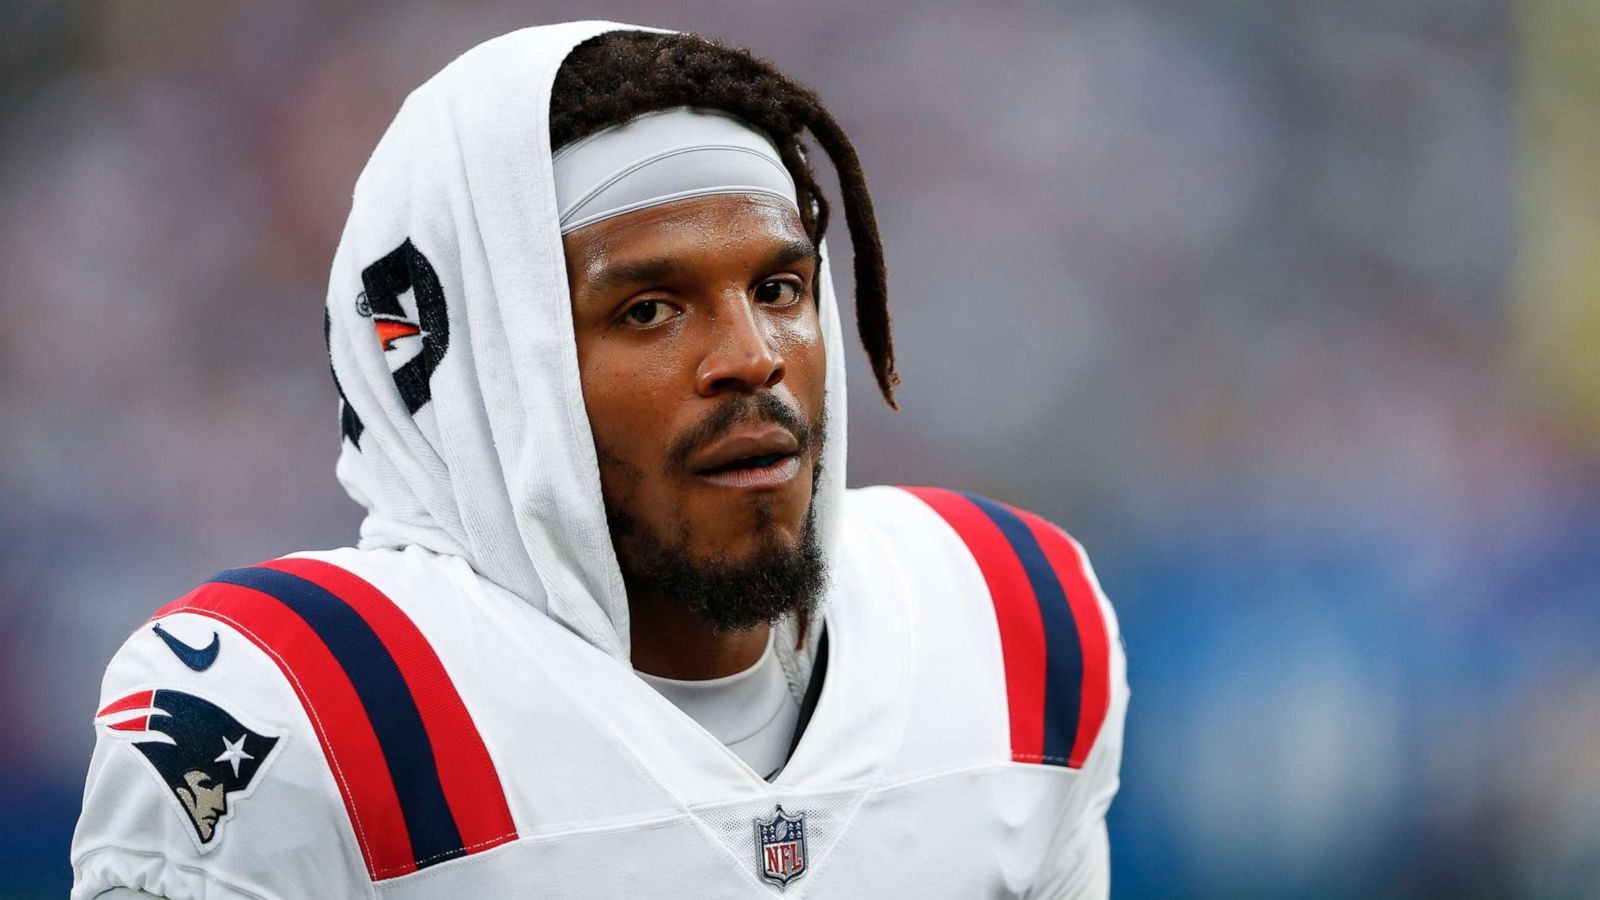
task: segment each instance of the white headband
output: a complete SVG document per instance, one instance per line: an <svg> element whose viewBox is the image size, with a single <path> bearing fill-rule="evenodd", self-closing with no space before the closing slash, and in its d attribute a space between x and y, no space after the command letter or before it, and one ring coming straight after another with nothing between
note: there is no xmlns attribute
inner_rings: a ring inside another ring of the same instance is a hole
<svg viewBox="0 0 1600 900"><path fill-rule="evenodd" d="M562 149L552 158L560 228L562 235L608 218L683 199L720 194L760 194L778 197L799 211L794 182L771 141L764 134L735 117L712 111L684 107L645 115L598 132Z"/></svg>

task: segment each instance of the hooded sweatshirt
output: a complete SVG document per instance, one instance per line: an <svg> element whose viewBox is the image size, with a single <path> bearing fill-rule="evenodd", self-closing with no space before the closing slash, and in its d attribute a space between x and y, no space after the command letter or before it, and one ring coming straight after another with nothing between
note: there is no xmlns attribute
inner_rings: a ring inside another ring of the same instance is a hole
<svg viewBox="0 0 1600 900"><path fill-rule="evenodd" d="M352 210L334 261L327 304L330 356L344 402L345 439L337 470L342 485L369 512L361 527L361 548L418 546L462 557L477 571L620 661L629 656L629 610L606 524L594 447L581 392L551 161L548 92L565 53L588 38L626 25L582 22L518 32L487 42L455 61L408 98L357 182ZM845 478L846 432L844 349L835 294L825 260L816 289L828 357L826 441L816 520L826 550L833 546ZM410 354L387 351L372 339L375 295L401 287L408 279L436 283L415 295L440 311L420 314L423 336ZM803 683L810 661L791 633L777 642L786 669ZM387 271L371 268L409 241ZM394 373L407 365L418 374L409 383Z"/></svg>

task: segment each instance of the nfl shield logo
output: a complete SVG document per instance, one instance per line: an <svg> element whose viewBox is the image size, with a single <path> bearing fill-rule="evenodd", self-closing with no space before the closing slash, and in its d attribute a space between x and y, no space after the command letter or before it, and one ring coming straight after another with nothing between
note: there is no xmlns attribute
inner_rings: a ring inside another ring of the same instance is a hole
<svg viewBox="0 0 1600 900"><path fill-rule="evenodd" d="M779 804L772 817L764 821L760 819L754 820L757 852L759 859L758 868L763 879L782 887L805 874L807 865L804 814L789 816Z"/></svg>

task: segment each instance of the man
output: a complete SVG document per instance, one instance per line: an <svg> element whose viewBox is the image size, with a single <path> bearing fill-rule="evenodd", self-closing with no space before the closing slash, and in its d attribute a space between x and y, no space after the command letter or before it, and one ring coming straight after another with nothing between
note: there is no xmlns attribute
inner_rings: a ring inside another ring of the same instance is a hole
<svg viewBox="0 0 1600 900"><path fill-rule="evenodd" d="M1116 789L1127 689L1115 621L1077 544L1044 520L992 501L939 489L844 489L844 344L822 241L829 213L799 143L809 131L839 171L854 253L860 332L886 400L895 382L880 248L864 179L849 143L814 95L750 55L689 37L598 22L519 31L473 49L409 97L363 173L333 269L327 308L328 345L343 403L340 481L368 511L359 548L305 553L225 572L161 610L131 637L109 666L82 816L74 842L75 897L544 896L1097 896L1109 890L1104 814ZM249 762L248 796L198 819L141 750L162 734L143 693L191 695L251 725L251 737L207 737L218 763Z"/></svg>

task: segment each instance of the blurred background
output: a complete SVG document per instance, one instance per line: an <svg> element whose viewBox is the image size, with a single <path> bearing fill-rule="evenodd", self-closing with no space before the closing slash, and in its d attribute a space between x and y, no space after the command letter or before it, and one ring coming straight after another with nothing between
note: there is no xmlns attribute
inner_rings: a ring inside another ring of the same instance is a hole
<svg viewBox="0 0 1600 900"><path fill-rule="evenodd" d="M332 477L339 429L319 331L326 275L356 174L407 91L471 45L520 25L602 16L699 32L753 47L820 91L856 142L873 186L887 246L904 384L899 415L876 401L861 353L852 355L852 483L936 483L979 491L1048 514L1087 545L1122 618L1134 686L1122 794L1111 812L1115 894L1122 897L1573 897L1600 891L1600 45L1600 7L1588 0L1081 0L993 5L922 2L756 4L734 0L433 3L76 3L12 0L0 39L0 730L0 896L62 897L101 671L117 644L153 610L223 567L353 540L359 512Z"/></svg>

